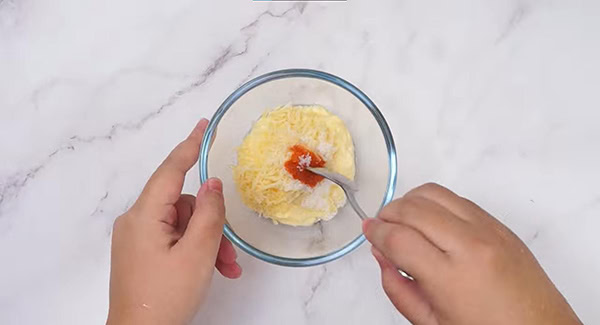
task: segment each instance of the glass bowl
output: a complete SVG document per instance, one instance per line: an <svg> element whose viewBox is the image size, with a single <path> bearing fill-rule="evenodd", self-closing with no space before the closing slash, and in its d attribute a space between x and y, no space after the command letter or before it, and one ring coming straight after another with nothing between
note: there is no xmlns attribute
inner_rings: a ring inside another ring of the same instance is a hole
<svg viewBox="0 0 600 325"><path fill-rule="evenodd" d="M266 110L289 104L296 105L321 105L342 119L345 123L353 139L355 147L356 171L355 181L359 190L356 194L356 199L367 214L374 217L382 206L392 199L395 187L397 170L396 152L392 135L384 118L374 103L360 90L345 80L325 72L305 69L289 69L267 73L246 83L233 92L222 104L211 119L204 136L200 157L200 179L203 184L209 177L219 177L223 182L227 219L223 234L241 249L255 257L270 263L286 266L312 266L328 262L341 257L360 246L366 240L362 234L361 220L348 204L342 207L334 218L328 221L322 221L307 227L275 224L269 219L264 218L244 205L234 183L232 169L236 162L236 150L255 122Z"/></svg>

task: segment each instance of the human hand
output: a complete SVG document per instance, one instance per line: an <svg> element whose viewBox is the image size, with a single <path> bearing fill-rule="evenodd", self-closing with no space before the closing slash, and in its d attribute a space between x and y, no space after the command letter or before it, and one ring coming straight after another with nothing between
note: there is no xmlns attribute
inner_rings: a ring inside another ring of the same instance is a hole
<svg viewBox="0 0 600 325"><path fill-rule="evenodd" d="M373 245L373 254L381 266L383 288L395 307L410 321L417 324L581 324L575 313L547 276L533 255L521 240L505 226L475 204L436 184L426 184L411 191L403 197L392 202L381 211L378 218L365 221L362 226L366 237ZM412 281L400 275L398 268L415 277Z"/></svg>
<svg viewBox="0 0 600 325"><path fill-rule="evenodd" d="M209 179L199 190L197 196L181 194L185 174L197 161L202 138L209 121L203 119L197 125L187 139L180 143L152 175L139 198L130 209L116 220L113 229L112 246L109 313L107 324L187 324L191 319L206 296L215 265L224 277L235 278L241 276L241 269L236 262L236 253L231 243L222 236L225 213L222 191L222 183L217 179Z"/></svg>

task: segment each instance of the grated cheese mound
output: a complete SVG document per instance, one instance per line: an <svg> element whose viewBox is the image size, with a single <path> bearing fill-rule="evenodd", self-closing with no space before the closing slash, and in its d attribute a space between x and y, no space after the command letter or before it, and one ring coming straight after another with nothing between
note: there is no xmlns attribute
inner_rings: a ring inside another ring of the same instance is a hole
<svg viewBox="0 0 600 325"><path fill-rule="evenodd" d="M243 201L248 207L277 223L301 226L311 225L320 220L329 220L336 214L338 209L345 204L346 197L340 187L327 180L323 180L313 188L305 185L291 176L284 167L285 162L291 157L290 147L299 144L320 155L326 162L326 167L353 180L355 173L354 150L351 136L342 120L321 106L284 106L265 112L258 120L237 150L237 164L233 169L233 177ZM300 157L299 169L309 166L312 158L308 155Z"/></svg>

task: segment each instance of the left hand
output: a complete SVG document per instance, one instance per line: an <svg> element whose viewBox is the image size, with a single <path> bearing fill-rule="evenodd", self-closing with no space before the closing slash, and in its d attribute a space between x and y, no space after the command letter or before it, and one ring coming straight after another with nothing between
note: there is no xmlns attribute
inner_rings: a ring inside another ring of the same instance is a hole
<svg viewBox="0 0 600 325"><path fill-rule="evenodd" d="M191 320L206 296L215 265L223 276L234 279L241 276L241 268L236 262L236 253L231 243L222 236L225 213L221 180L211 178L200 188L197 197L181 193L185 174L197 161L203 135L209 121L202 119L189 136L175 148L150 178L141 195L131 209L117 219L113 228L110 288L110 306L107 324L186 324Z"/></svg>

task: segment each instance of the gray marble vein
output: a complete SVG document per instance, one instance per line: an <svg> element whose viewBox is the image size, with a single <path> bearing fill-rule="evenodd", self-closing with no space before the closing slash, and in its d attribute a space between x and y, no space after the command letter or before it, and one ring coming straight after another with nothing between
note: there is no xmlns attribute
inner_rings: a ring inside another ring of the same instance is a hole
<svg viewBox="0 0 600 325"><path fill-rule="evenodd" d="M96 207L90 216L94 216L98 214L103 213L104 211L102 207L103 202L108 198L109 194L109 193L107 190L104 195L100 198L96 206Z"/></svg>
<svg viewBox="0 0 600 325"><path fill-rule="evenodd" d="M102 324L106 319L110 265L110 236L112 220L133 204L146 179L183 130L172 129L197 117L214 115L214 104L191 108L187 104L202 98L216 104L236 86L259 74L280 69L300 67L327 70L353 83L375 101L393 132L398 154L398 195L428 181L439 182L474 201L505 223L527 243L546 271L586 324L600 323L600 287L592 285L600 272L598 236L600 208L598 139L600 67L600 6L598 1L467 0L431 3L415 0L398 0L295 3L242 0L207 2L186 0L162 1L132 0L116 4L91 0L22 1L0 0L0 255L3 265L0 282L0 324ZM409 324L390 303L381 287L380 271L365 242L361 248L327 265L308 268L289 268L271 265L239 251L242 279L232 281L215 274L210 292L195 324L386 324ZM316 250L330 232L326 227L324 233L305 241L306 248ZM198 180L196 169L186 177L185 192L196 188ZM347 116L349 124L360 127L361 123Z"/></svg>
<svg viewBox="0 0 600 325"><path fill-rule="evenodd" d="M54 150L45 160L29 170L11 175L0 181L0 218L2 214L2 207L8 199L16 197L21 189L39 172L57 155L66 151L73 151L77 145L93 143L97 141L110 141L117 135L122 132L141 129L147 122L158 117L164 111L176 104L180 98L204 85L211 77L230 61L247 53L251 42L256 34L252 32L245 36L242 49L238 51L234 50L235 41L227 46L210 64L206 69L197 76L195 80L175 92L162 104L156 109L147 113L137 120L132 122L121 122L113 124L106 134L91 136L84 136L74 135L70 137L67 143ZM259 25L261 20L269 17L277 19L284 18L294 11L303 12L306 4L297 4L280 14L275 14L268 10L262 13L254 20L239 30L244 31ZM70 80L54 79L34 90L31 99L35 108L39 110L38 98L40 94L62 84L72 84L76 81ZM122 69L117 75L138 70Z"/></svg>
<svg viewBox="0 0 600 325"><path fill-rule="evenodd" d="M323 284L327 276L328 272L327 265L319 266L316 275L316 279L314 279L310 285L308 295L303 302L303 309L306 316L308 317L310 313L310 308L313 301L319 290Z"/></svg>
<svg viewBox="0 0 600 325"><path fill-rule="evenodd" d="M506 40L523 21L526 18L531 14L531 9L528 5L524 4L519 4L516 9L512 13L508 22L503 29L500 35L496 38L495 42L496 46Z"/></svg>

